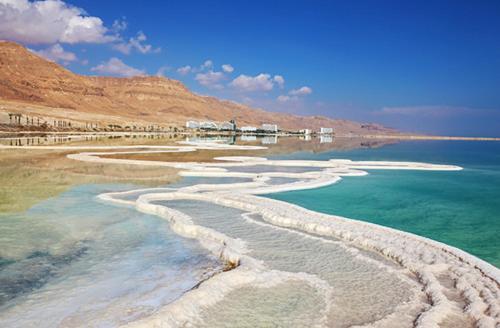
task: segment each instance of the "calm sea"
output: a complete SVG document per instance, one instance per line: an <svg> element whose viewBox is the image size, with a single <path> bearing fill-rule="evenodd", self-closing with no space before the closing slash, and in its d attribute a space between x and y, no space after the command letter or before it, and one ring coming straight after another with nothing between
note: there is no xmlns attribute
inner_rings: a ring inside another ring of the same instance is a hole
<svg viewBox="0 0 500 328"><path fill-rule="evenodd" d="M428 237L462 249L500 267L500 143L496 142L426 141L420 142L403 142L378 148L347 151L331 151L317 154L302 152L279 157L289 159L307 159L326 160L332 158L343 158L355 160L375 160L416 161L443 164L454 164L464 167L463 171L442 172L422 171L370 170L368 176L360 177L347 177L337 184L322 188L311 190L297 191L268 195L268 197L294 203L312 210L371 222Z"/></svg>

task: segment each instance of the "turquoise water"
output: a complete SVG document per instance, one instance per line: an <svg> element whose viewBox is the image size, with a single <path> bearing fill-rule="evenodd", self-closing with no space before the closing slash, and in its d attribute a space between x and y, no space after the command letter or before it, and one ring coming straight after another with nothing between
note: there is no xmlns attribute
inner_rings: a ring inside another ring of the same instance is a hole
<svg viewBox="0 0 500 328"><path fill-rule="evenodd" d="M42 202L22 213L10 214L0 214L0 327L32 327L81 326L84 321L88 327L113 327L149 315L164 305L170 303L197 284L205 275L215 271L220 265L197 241L180 237L170 230L169 223L157 217L140 213L133 208L108 205L97 200L96 196L103 192L137 188L130 185L80 185L56 197Z"/></svg>
<svg viewBox="0 0 500 328"><path fill-rule="evenodd" d="M381 148L349 151L333 151L316 154L304 152L279 157L289 159L313 159L324 160L332 158L346 158L356 160L401 160L460 165L464 171L444 172L373 170L366 177L347 177L337 184L319 189L288 192L268 195L268 197L294 203L312 210L371 222L428 237L460 248L500 267L500 143L493 142L426 141L424 142L406 142L385 146Z"/></svg>

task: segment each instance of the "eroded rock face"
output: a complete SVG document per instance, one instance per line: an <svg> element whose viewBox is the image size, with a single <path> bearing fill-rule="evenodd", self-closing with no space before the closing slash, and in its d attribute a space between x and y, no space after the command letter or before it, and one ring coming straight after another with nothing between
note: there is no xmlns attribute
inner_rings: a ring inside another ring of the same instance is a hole
<svg viewBox="0 0 500 328"><path fill-rule="evenodd" d="M166 78L149 76L126 78L100 77L84 76L76 74L55 63L45 60L22 46L12 42L0 41L0 100L20 102L27 105L31 104L68 109L90 114L97 114L104 117L109 116L115 123L120 120L127 122L138 120L154 123L170 123L182 125L189 119L206 119L220 121L236 119L239 125L258 125L271 122L278 124L280 128L297 130L305 128L318 129L323 126L335 128L337 133L375 134L395 132L382 126L366 125L344 120L334 120L319 116L306 117L281 113L274 113L252 108L229 101L197 95L188 90L181 82ZM44 115L43 107L39 107L37 115Z"/></svg>

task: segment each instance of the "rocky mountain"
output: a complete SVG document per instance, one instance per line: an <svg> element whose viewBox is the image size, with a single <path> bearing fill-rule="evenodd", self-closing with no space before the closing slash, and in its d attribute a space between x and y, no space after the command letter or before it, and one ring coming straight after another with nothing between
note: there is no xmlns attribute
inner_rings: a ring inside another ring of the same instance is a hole
<svg viewBox="0 0 500 328"><path fill-rule="evenodd" d="M166 126L183 126L188 119L223 121L235 119L239 125L259 125L263 123L274 123L283 129L296 130L306 128L333 127L339 133L371 134L394 133L394 131L375 124L365 124L344 120L336 120L320 116L303 116L272 112L253 108L233 102L195 94L178 81L166 78L149 76L145 77L119 78L86 76L76 74L53 62L48 61L15 42L0 41L0 111L20 112L29 115L72 120L78 122L99 122L99 124L134 124L141 125L154 124Z"/></svg>

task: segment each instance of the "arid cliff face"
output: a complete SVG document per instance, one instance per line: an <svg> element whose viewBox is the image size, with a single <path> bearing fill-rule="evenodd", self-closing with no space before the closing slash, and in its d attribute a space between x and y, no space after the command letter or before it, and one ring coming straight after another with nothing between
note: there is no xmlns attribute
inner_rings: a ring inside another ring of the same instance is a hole
<svg viewBox="0 0 500 328"><path fill-rule="evenodd" d="M102 123L136 122L183 126L188 119L223 121L235 119L239 125L259 125L263 123L276 123L282 129L296 130L305 128L334 127L338 133L375 134L395 132L377 125L363 125L353 121L335 120L318 116L307 117L281 113L276 113L252 108L232 102L197 95L189 91L181 82L161 77L144 77L122 78L84 76L73 73L57 64L46 60L34 54L21 45L12 42L0 41L0 100L13 104L18 108L31 107L31 114L53 116L59 111L64 118L74 112L74 120L86 120L93 118Z"/></svg>

